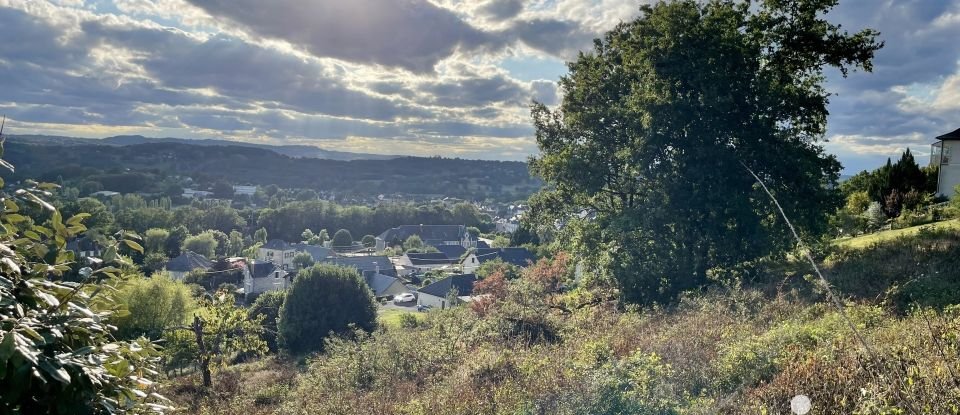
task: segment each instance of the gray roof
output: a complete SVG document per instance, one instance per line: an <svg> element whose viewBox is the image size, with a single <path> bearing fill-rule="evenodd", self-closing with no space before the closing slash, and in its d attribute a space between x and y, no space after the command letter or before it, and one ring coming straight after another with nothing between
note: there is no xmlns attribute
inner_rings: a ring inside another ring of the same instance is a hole
<svg viewBox="0 0 960 415"><path fill-rule="evenodd" d="M251 277L256 278L274 277L274 271L280 271L281 277L287 275L286 271L279 268L272 262L266 261L258 261L254 260L249 263Z"/></svg>
<svg viewBox="0 0 960 415"><path fill-rule="evenodd" d="M411 236L418 235L426 245L437 245L445 241L457 241L462 240L466 233L466 227L463 225L403 225L401 226L389 229L380 234L379 238L389 244L396 240L402 242Z"/></svg>
<svg viewBox="0 0 960 415"><path fill-rule="evenodd" d="M419 290L420 293L424 293L438 297L446 297L449 292L455 287L457 288L458 296L467 296L472 295L476 276L473 274L457 274L435 282L424 287Z"/></svg>
<svg viewBox="0 0 960 415"><path fill-rule="evenodd" d="M937 140L960 140L960 128L949 133L936 137Z"/></svg>
<svg viewBox="0 0 960 415"><path fill-rule="evenodd" d="M189 272L195 269L209 270L212 266L212 262L202 255L186 250L179 256L168 261L165 267L167 271L182 272Z"/></svg>
<svg viewBox="0 0 960 415"><path fill-rule="evenodd" d="M459 259L466 252L466 248L460 245L440 245L435 247L439 251L445 254L448 258L453 259Z"/></svg>
<svg viewBox="0 0 960 415"><path fill-rule="evenodd" d="M408 253L406 254L412 265L437 265L458 263L460 257L452 259L442 252L437 252L435 253Z"/></svg>
<svg viewBox="0 0 960 415"><path fill-rule="evenodd" d="M384 292L389 289L389 287L398 281L398 279L390 276L376 273L370 273L365 276L366 282L376 297L382 296Z"/></svg>
<svg viewBox="0 0 960 415"><path fill-rule="evenodd" d="M280 250L284 250L289 249L289 244L281 239L272 239L265 244L261 247L267 249Z"/></svg>
<svg viewBox="0 0 960 415"><path fill-rule="evenodd" d="M517 266L524 267L535 261L535 257L530 251L525 248L519 247L512 247L508 248L484 248L475 250L478 262L482 263L499 258L503 261Z"/></svg>
<svg viewBox="0 0 960 415"><path fill-rule="evenodd" d="M388 257L384 256L359 256L355 257L330 257L319 260L316 262L330 263L343 266L347 266L355 268L363 275L370 273L374 273L378 272L387 276L396 277L397 275L396 271Z"/></svg>
<svg viewBox="0 0 960 415"><path fill-rule="evenodd" d="M297 243L295 244L290 244L289 248L294 250L298 252L307 252L313 257L314 261L329 257L333 254L331 249L321 246Z"/></svg>

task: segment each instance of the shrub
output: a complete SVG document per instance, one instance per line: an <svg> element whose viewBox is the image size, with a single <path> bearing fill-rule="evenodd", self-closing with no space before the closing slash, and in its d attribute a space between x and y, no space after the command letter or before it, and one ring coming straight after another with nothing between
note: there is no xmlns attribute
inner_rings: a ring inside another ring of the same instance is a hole
<svg viewBox="0 0 960 415"><path fill-rule="evenodd" d="M255 319L259 316L262 316L262 325L263 329L261 336L266 343L271 352L276 352L278 348L277 338L278 336L278 320L285 296L285 293L278 291L269 291L258 296L249 309L248 313L249 319Z"/></svg>
<svg viewBox="0 0 960 415"><path fill-rule="evenodd" d="M332 248L337 249L341 249L345 250L350 248L353 243L353 238L351 234L348 230L344 229L340 229L333 236L331 244Z"/></svg>
<svg viewBox="0 0 960 415"><path fill-rule="evenodd" d="M351 324L363 330L372 331L376 326L376 306L371 292L357 271L353 268L322 264L300 271L293 283L281 308L279 324L282 345L293 353L306 353L323 350L323 340L330 334L345 334L349 332Z"/></svg>
<svg viewBox="0 0 960 415"><path fill-rule="evenodd" d="M125 316L114 320L118 330L118 336L122 338L135 338L143 335L154 340L162 337L167 329L184 324L188 316L196 306L189 287L182 283L171 280L164 274L157 273L150 278L134 277L127 281L121 286L118 298L130 313Z"/></svg>

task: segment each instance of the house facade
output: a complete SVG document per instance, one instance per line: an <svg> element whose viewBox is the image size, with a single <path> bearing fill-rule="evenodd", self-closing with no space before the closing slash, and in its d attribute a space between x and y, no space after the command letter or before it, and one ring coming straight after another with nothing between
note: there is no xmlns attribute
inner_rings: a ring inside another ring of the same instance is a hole
<svg viewBox="0 0 960 415"><path fill-rule="evenodd" d="M294 269L293 259L297 253L304 252L309 253L315 262L320 262L324 259L334 255L333 251L329 248L319 246L297 243L291 244L279 239L272 239L258 249L256 259L260 261L272 262L282 269L286 270L290 270Z"/></svg>
<svg viewBox="0 0 960 415"><path fill-rule="evenodd" d="M519 247L512 247L510 248L479 248L472 251L464 257L460 264L463 273L473 273L485 262L497 259L521 267L526 267L535 260L534 254L525 248Z"/></svg>
<svg viewBox="0 0 960 415"><path fill-rule="evenodd" d="M405 285L397 278L381 274L372 273L368 273L365 278L365 280L375 297L379 298L398 295L399 294L408 291Z"/></svg>
<svg viewBox="0 0 960 415"><path fill-rule="evenodd" d="M456 305L449 302L448 296L455 290L457 297L468 297L472 295L474 283L476 282L476 276L473 274L456 274L447 278L437 281L422 288L418 292L417 301L418 305L428 306L441 309L449 308Z"/></svg>
<svg viewBox="0 0 960 415"><path fill-rule="evenodd" d="M960 185L960 128L952 132L936 137L937 141L931 147L931 156L930 165L939 167L937 193L937 195L951 198L955 196L955 190L956 186Z"/></svg>
<svg viewBox="0 0 960 415"><path fill-rule="evenodd" d="M292 282L292 275L287 271L282 269L272 262L266 261L255 260L248 263L246 272L244 272L244 292L248 299L256 295L269 291L282 291L287 289Z"/></svg>

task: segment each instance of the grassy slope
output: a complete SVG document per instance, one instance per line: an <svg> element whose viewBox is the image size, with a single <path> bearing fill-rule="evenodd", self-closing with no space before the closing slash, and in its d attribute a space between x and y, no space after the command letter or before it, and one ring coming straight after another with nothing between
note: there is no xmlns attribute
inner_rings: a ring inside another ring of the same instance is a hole
<svg viewBox="0 0 960 415"><path fill-rule="evenodd" d="M401 317L404 315L411 315L419 321L422 322L426 317L424 313L415 312L411 312L395 309L380 309L378 312L378 322L389 328L397 329L401 329Z"/></svg>
<svg viewBox="0 0 960 415"><path fill-rule="evenodd" d="M789 400L798 393L809 395L815 404L811 415L846 413L885 414L899 413L894 408L913 407L901 413L944 414L960 412L960 392L951 374L960 372L960 312L939 308L920 313L886 303L884 287L908 286L895 294L904 302L936 293L955 294L937 305L960 303L960 289L937 288L959 280L960 232L923 232L860 249L837 249L828 262L828 273L854 301L845 310L880 359L874 364L850 331L840 314L800 277L807 271L795 264L777 264L764 269L757 286L711 290L686 297L676 306L623 312L609 302L564 313L557 312L533 295L514 295L481 317L467 308L426 313L416 328L399 329L390 324L360 341L334 341L323 355L303 366L268 359L261 365L239 365L216 374L214 393L198 398L191 392L194 379L177 380L170 396L190 413L223 414L541 414L790 414ZM581 291L552 299L574 302L586 299ZM877 279L876 287L856 287L863 279ZM391 312L383 322L399 318L400 312ZM924 262L926 268L916 271L916 261ZM529 337L547 331L550 336Z"/></svg>
<svg viewBox="0 0 960 415"><path fill-rule="evenodd" d="M834 245L842 247L853 248L863 248L868 247L878 242L887 241L901 237L915 235L923 228L934 230L942 229L947 230L956 230L960 231L960 219L954 219L945 221L923 225L900 229L883 231L851 238L842 238L834 241Z"/></svg>

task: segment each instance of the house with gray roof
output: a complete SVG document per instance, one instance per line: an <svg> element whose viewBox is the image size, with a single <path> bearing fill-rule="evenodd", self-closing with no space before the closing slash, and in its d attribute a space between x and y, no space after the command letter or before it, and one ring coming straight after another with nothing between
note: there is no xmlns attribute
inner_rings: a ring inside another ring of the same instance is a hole
<svg viewBox="0 0 960 415"><path fill-rule="evenodd" d="M281 268L275 263L268 261L253 260L247 263L248 272L244 273L244 292L248 299L256 295L269 291L279 291L286 290L292 282L293 274Z"/></svg>
<svg viewBox="0 0 960 415"><path fill-rule="evenodd" d="M938 141L931 145L931 154L930 165L938 167L938 175L937 196L954 197L955 193L954 189L960 184L960 129L956 130L934 138Z"/></svg>
<svg viewBox="0 0 960 415"><path fill-rule="evenodd" d="M406 286L397 278L377 273L369 273L365 276L365 280L375 297L379 298L396 295L407 291Z"/></svg>
<svg viewBox="0 0 960 415"><path fill-rule="evenodd" d="M536 259L532 252L522 247L510 247L508 248L479 248L472 251L460 261L462 268L462 272L466 273L475 272L477 268L484 263L492 260L499 259L507 263L521 267L526 267L534 262Z"/></svg>
<svg viewBox="0 0 960 415"><path fill-rule="evenodd" d="M457 297L470 297L473 293L474 284L477 280L475 274L455 274L451 276L428 285L420 289L417 297L418 305L434 307L442 309L452 306L456 304L450 304L447 298L450 293L455 290Z"/></svg>
<svg viewBox="0 0 960 415"><path fill-rule="evenodd" d="M443 245L457 245L467 248L474 247L476 240L467 231L465 225L424 225L404 225L386 230L376 237L376 250L381 251L391 246L400 245L410 237L415 235L419 236L425 245L437 247Z"/></svg>
<svg viewBox="0 0 960 415"><path fill-rule="evenodd" d="M164 267L172 279L177 280L181 280L190 272L197 269L208 271L212 268L213 263L204 256L185 249L179 256L168 261Z"/></svg>

